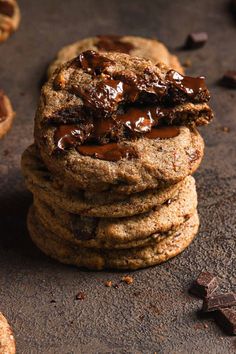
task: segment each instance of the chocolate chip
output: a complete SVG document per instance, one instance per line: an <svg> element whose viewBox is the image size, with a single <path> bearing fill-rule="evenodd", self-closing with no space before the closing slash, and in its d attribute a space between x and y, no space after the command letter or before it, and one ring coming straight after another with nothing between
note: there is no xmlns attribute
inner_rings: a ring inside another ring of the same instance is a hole
<svg viewBox="0 0 236 354"><path fill-rule="evenodd" d="M229 307L236 305L236 294L232 293L226 293L228 294L223 294L210 297L206 298L203 302L203 305L202 310L206 312L214 311L220 308L224 308Z"/></svg>
<svg viewBox="0 0 236 354"><path fill-rule="evenodd" d="M13 17L14 13L14 5L11 3L7 1L2 1L0 0L0 14L3 15L10 17Z"/></svg>
<svg viewBox="0 0 236 354"><path fill-rule="evenodd" d="M224 86L228 88L232 88L235 89L236 87L236 71L230 70L228 70L223 76L220 82L222 86Z"/></svg>
<svg viewBox="0 0 236 354"><path fill-rule="evenodd" d="M236 335L236 310L228 308L224 308L226 309L219 309L217 312L216 310L215 319L218 324L224 331L230 335Z"/></svg>
<svg viewBox="0 0 236 354"><path fill-rule="evenodd" d="M218 287L218 281L216 277L212 274L208 272L202 272L198 277L193 283L189 291L193 294L201 298L209 297Z"/></svg>
<svg viewBox="0 0 236 354"><path fill-rule="evenodd" d="M76 300L84 300L86 297L85 293L81 292L78 292L78 293L75 297Z"/></svg>
<svg viewBox="0 0 236 354"><path fill-rule="evenodd" d="M208 34L205 32L192 32L194 33L190 33L187 38L186 41L184 48L187 49L196 49L200 48L204 46L208 39Z"/></svg>
<svg viewBox="0 0 236 354"><path fill-rule="evenodd" d="M96 235L95 236L95 231L98 223L98 219L93 217L86 217L72 214L71 217L71 227L73 232L76 239L83 241L94 239Z"/></svg>

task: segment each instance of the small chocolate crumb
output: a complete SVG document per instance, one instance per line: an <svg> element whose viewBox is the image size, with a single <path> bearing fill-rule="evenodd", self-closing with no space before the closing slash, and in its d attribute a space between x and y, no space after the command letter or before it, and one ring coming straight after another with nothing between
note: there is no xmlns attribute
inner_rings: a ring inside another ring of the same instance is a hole
<svg viewBox="0 0 236 354"><path fill-rule="evenodd" d="M113 288L118 289L119 287L119 285L118 284L114 284L113 286L112 284Z"/></svg>
<svg viewBox="0 0 236 354"><path fill-rule="evenodd" d="M236 305L236 294L232 293L226 293L228 294L223 294L209 297L204 300L202 310L206 312L214 311L218 309L223 308L230 307Z"/></svg>
<svg viewBox="0 0 236 354"><path fill-rule="evenodd" d="M236 87L236 71L232 70L228 70L223 76L220 82L221 85L228 88L235 89Z"/></svg>
<svg viewBox="0 0 236 354"><path fill-rule="evenodd" d="M183 66L187 68L192 66L192 61L190 59L186 59L183 63Z"/></svg>
<svg viewBox="0 0 236 354"><path fill-rule="evenodd" d="M220 309L217 311L216 312L215 317L216 321L221 328L227 333L230 335L236 335L236 310L228 308L224 308L226 309Z"/></svg>
<svg viewBox="0 0 236 354"><path fill-rule="evenodd" d="M112 285L112 281L108 280L110 281L107 281L103 284L107 287L111 287Z"/></svg>
<svg viewBox="0 0 236 354"><path fill-rule="evenodd" d="M51 302L49 303L55 303L57 302L53 299L49 301Z"/></svg>
<svg viewBox="0 0 236 354"><path fill-rule="evenodd" d="M134 280L131 276L127 275L122 277L122 282L124 282L129 285L133 283Z"/></svg>
<svg viewBox="0 0 236 354"><path fill-rule="evenodd" d="M85 293L81 292L78 292L78 293L75 297L76 300L84 300L86 297Z"/></svg>
<svg viewBox="0 0 236 354"><path fill-rule="evenodd" d="M186 41L184 48L187 49L196 49L200 48L204 46L208 39L208 34L205 32L192 32L194 33L190 33L187 38Z"/></svg>
<svg viewBox="0 0 236 354"><path fill-rule="evenodd" d="M212 274L208 272L202 272L194 282L189 290L189 292L201 298L204 298L210 296L218 287L218 281L216 277Z"/></svg>

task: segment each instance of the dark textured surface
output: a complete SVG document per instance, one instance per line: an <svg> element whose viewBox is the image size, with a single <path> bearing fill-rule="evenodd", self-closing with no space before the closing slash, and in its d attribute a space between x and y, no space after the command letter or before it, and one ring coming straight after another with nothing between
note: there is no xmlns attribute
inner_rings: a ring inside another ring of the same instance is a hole
<svg viewBox="0 0 236 354"><path fill-rule="evenodd" d="M236 246L236 146L235 142L236 120L236 92L219 87L216 83L226 69L235 69L235 50L236 22L228 10L227 1L221 0L196 1L180 0L158 1L128 0L110 1L47 0L35 1L21 0L22 22L19 31L5 43L0 45L0 83L12 99L17 115L13 129L0 143L0 234L0 294L1 310L8 318L14 329L19 353L164 353L232 353L236 351L236 338L226 337L210 319L198 319L197 312L202 302L187 295L187 287L203 268L217 274L225 289L235 290ZM197 239L182 255L163 265L133 273L134 281L132 285L123 284L117 289L104 287L103 282L109 279L118 282L123 273L104 272L100 273L81 271L74 268L61 265L47 258L36 249L28 237L25 225L26 214L31 198L24 186L19 167L21 153L32 140L33 117L39 93L39 88L46 66L60 47L81 37L102 33L135 34L153 37L157 36L173 49L181 45L189 32L207 30L210 40L204 48L189 52L178 52L182 61L189 57L193 64L187 71L192 74L206 74L209 86L212 92L212 102L216 115L214 123L203 131L206 142L206 153L204 161L196 176L198 185L201 229ZM86 294L85 300L75 300L75 296L80 290ZM230 133L223 132L219 126L230 127Z"/></svg>

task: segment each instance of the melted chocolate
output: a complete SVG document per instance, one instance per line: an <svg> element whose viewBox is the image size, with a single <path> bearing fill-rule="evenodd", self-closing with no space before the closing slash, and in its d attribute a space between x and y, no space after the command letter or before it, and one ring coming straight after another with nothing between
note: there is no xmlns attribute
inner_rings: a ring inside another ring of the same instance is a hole
<svg viewBox="0 0 236 354"><path fill-rule="evenodd" d="M117 143L108 143L110 144L102 145L83 145L78 147L78 151L83 155L89 156L104 160L111 161L117 161L123 158L130 159L139 157L138 156L138 155L134 148L130 146L127 146L121 145Z"/></svg>
<svg viewBox="0 0 236 354"><path fill-rule="evenodd" d="M144 136L150 139L158 139L156 138L162 139L166 139L173 138L179 135L180 132L178 127L171 126L167 126L167 127L154 128L149 132Z"/></svg>
<svg viewBox="0 0 236 354"><path fill-rule="evenodd" d="M167 73L166 78L167 80L177 88L181 90L188 96L191 98L194 98L206 90L207 90L204 77L199 77L195 78L187 76L184 76L173 70L172 70Z"/></svg>
<svg viewBox="0 0 236 354"><path fill-rule="evenodd" d="M80 126L81 125L70 124L68 125L61 125L56 129L54 137L56 141L57 145L57 147L61 150L65 150L83 143L89 136L90 134L89 130L86 126L87 130L87 131Z"/></svg>
<svg viewBox="0 0 236 354"><path fill-rule="evenodd" d="M116 64L111 60L103 56L96 52L91 50L87 50L79 55L79 56L72 61L71 65L73 66L77 66L81 67L84 71L87 71L95 75L98 75L102 73L106 67Z"/></svg>
<svg viewBox="0 0 236 354"><path fill-rule="evenodd" d="M2 91L0 91L0 122L4 121L7 117L8 111L7 113L7 109L5 103L4 95Z"/></svg>
<svg viewBox="0 0 236 354"><path fill-rule="evenodd" d="M13 4L7 1L2 1L0 0L0 14L3 15L10 17L13 17L14 13L14 8Z"/></svg>
<svg viewBox="0 0 236 354"><path fill-rule="evenodd" d="M123 36L107 35L105 36L98 36L98 40L99 39L96 45L96 46L98 49L98 50L110 52L112 51L117 52L125 53L129 54L132 49L134 49L134 45L129 42L126 42L122 41Z"/></svg>

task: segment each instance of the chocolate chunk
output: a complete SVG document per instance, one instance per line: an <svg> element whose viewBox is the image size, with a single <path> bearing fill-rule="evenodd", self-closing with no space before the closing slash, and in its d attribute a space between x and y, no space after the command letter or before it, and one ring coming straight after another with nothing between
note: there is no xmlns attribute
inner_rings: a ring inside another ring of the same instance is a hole
<svg viewBox="0 0 236 354"><path fill-rule="evenodd" d="M0 14L3 15L10 17L13 17L14 13L14 5L11 3L5 0L3 1L0 0Z"/></svg>
<svg viewBox="0 0 236 354"><path fill-rule="evenodd" d="M220 308L224 308L229 307L236 305L236 294L232 293L226 293L228 294L223 294L209 297L204 300L202 310L206 312L214 311Z"/></svg>
<svg viewBox="0 0 236 354"><path fill-rule="evenodd" d="M139 157L135 149L131 146L123 146L119 144L115 143L108 143L110 144L102 145L103 146L95 145L83 145L78 147L78 151L83 155L85 155L109 161L117 161L123 158L130 159Z"/></svg>
<svg viewBox="0 0 236 354"><path fill-rule="evenodd" d="M86 296L84 292L78 292L78 293L75 297L76 300L83 300L87 297Z"/></svg>
<svg viewBox="0 0 236 354"><path fill-rule="evenodd" d="M224 86L228 88L232 88L235 89L236 87L236 71L230 70L226 72L223 76L223 77L220 82L222 86Z"/></svg>
<svg viewBox="0 0 236 354"><path fill-rule="evenodd" d="M190 33L187 38L186 41L184 48L187 49L196 49L200 48L204 46L208 39L208 36L206 32L192 32L194 33Z"/></svg>
<svg viewBox="0 0 236 354"><path fill-rule="evenodd" d="M71 227L73 232L76 239L83 241L90 240L95 238L95 231L98 223L98 219L93 217L87 217L76 215L71 215Z"/></svg>
<svg viewBox="0 0 236 354"><path fill-rule="evenodd" d="M102 50L107 52L111 51L125 53L129 54L132 49L134 49L134 47L132 43L122 41L122 36L110 35L106 35L101 36L98 36L99 40L96 45L96 46L100 51Z"/></svg>
<svg viewBox="0 0 236 354"><path fill-rule="evenodd" d="M198 277L193 283L189 291L193 294L201 298L209 297L218 287L218 281L216 277L212 274L208 272L202 272Z"/></svg>
<svg viewBox="0 0 236 354"><path fill-rule="evenodd" d="M223 308L225 309L220 309L216 311L215 315L215 319L218 324L224 331L230 335L236 335L236 310L231 308Z"/></svg>

